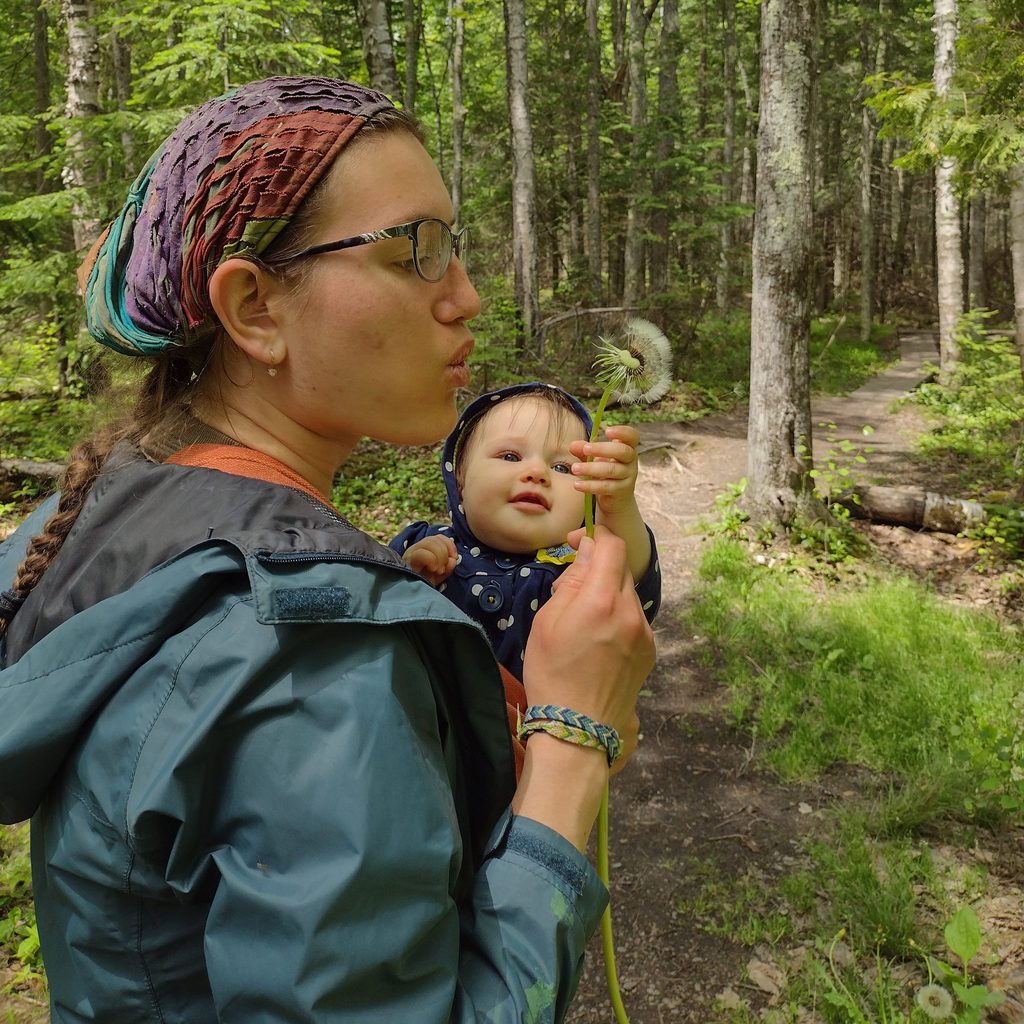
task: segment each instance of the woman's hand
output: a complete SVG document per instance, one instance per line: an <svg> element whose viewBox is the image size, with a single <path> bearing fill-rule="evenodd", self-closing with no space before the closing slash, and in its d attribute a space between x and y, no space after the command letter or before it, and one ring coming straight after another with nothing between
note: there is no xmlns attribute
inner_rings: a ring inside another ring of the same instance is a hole
<svg viewBox="0 0 1024 1024"><path fill-rule="evenodd" d="M640 688L656 661L653 635L638 602L626 558L626 544L599 525L594 540L574 534L580 548L576 560L558 579L552 596L536 616L526 651L523 680L529 704L553 704L571 708L619 731L625 750L623 761L635 748L637 731L636 704ZM528 738L525 769L513 804L514 812L543 822L584 850L609 772L603 751L580 747L537 731Z"/></svg>

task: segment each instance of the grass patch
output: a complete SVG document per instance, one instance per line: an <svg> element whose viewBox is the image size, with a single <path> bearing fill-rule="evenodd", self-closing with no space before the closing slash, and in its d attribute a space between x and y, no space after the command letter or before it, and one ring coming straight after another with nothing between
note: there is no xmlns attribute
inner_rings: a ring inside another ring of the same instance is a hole
<svg viewBox="0 0 1024 1024"><path fill-rule="evenodd" d="M768 1018L776 1022L818 1019L830 1024L921 1024L928 1019L922 1001L950 999L965 1015L969 1002L999 998L974 981L972 958L983 943L948 924L973 913L969 904L984 902L994 883L967 853L979 835L1024 821L1024 644L1019 633L989 614L953 609L915 582L866 570L847 575L823 602L820 581L790 562L758 565L744 543L717 539L704 556L698 593L683 629L708 636L702 654L731 689L733 713L755 739L762 763L789 779L815 780L832 768L859 776L863 797L847 792L804 846L799 865L771 888L751 876L726 884L709 869L698 898L687 908L708 932L754 947L773 964L784 988ZM739 1022L756 1019L746 1005L730 1009L728 1019ZM970 948L963 963L952 953Z"/></svg>
<svg viewBox="0 0 1024 1024"><path fill-rule="evenodd" d="M765 761L786 779L813 779L836 763L862 765L898 786L933 784L937 765L949 767L949 778L970 783L960 802L989 806L996 794L1013 798L1024 794L1014 788L999 754L1016 751L1017 768L1024 768L1020 721L1006 712L1024 692L1024 641L994 617L946 606L916 582L900 578L872 577L833 593L825 603L815 582L795 572L776 571L752 562L744 545L721 539L713 544L702 563L700 587L689 628L706 634L720 673L732 689L732 712L765 748Z"/></svg>

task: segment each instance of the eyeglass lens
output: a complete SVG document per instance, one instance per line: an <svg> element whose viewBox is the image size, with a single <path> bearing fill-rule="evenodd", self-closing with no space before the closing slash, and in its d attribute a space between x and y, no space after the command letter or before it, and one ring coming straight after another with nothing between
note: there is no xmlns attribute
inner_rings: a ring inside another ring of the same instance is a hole
<svg viewBox="0 0 1024 1024"><path fill-rule="evenodd" d="M418 270L422 277L429 281L439 281L444 277L450 262L453 251L465 263L467 233L463 230L456 239L446 223L440 220L430 219L420 222L416 230L415 255Z"/></svg>

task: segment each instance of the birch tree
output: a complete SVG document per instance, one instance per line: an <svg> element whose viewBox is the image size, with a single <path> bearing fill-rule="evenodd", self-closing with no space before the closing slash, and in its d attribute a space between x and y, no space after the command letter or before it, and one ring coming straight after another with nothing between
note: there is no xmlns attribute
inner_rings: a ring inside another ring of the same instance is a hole
<svg viewBox="0 0 1024 1024"><path fill-rule="evenodd" d="M959 361L959 348L956 336L957 325L963 310L963 270L959 202L954 190L955 158L944 154L939 157L935 171L935 217L937 280L937 298L939 329L940 380L949 383ZM935 0L933 29L935 37L933 81L936 97L941 101L949 95L956 64L957 10L956 0Z"/></svg>
<svg viewBox="0 0 1024 1024"><path fill-rule="evenodd" d="M70 129L65 145L65 160L62 172L63 183L72 194L72 224L75 250L89 249L100 235L101 223L90 197L95 188L97 175L97 148L84 129L84 122L99 114L99 72L98 65L99 47L93 0L63 0L62 11L67 33L67 60L65 113Z"/></svg>
<svg viewBox="0 0 1024 1024"><path fill-rule="evenodd" d="M417 76L419 57L419 46L422 27L422 6L419 0L404 0L405 54L405 74L404 107L414 117L417 98ZM460 47L464 21L459 7L457 14L453 10L453 5L449 3L449 17L454 19L458 24L458 28L453 23L453 46L457 34ZM461 50L458 58L461 60Z"/></svg>
<svg viewBox="0 0 1024 1024"><path fill-rule="evenodd" d="M762 6L760 105L754 228L750 405L748 429L748 483L743 501L753 520L786 527L800 515L818 513L811 482L811 434L809 365L810 285L814 262L812 220L812 90L814 74L813 48L816 22L815 0L765 0Z"/></svg>
<svg viewBox="0 0 1024 1024"><path fill-rule="evenodd" d="M364 56L372 87L395 99L402 98L396 66L386 0L357 0L357 6Z"/></svg>
<svg viewBox="0 0 1024 1024"><path fill-rule="evenodd" d="M535 221L535 178L532 131L527 92L528 70L525 1L521 0L503 0L506 38L506 82L511 134L513 167L512 184L512 238L516 304L519 317L518 334L521 345L532 342L539 317L539 307Z"/></svg>

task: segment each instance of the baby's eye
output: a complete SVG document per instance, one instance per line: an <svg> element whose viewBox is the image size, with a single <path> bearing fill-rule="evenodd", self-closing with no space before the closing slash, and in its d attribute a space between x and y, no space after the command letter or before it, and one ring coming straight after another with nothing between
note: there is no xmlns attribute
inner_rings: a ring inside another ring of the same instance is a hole
<svg viewBox="0 0 1024 1024"><path fill-rule="evenodd" d="M567 474L571 473L571 463L565 462L558 462L553 465L553 470L558 473L562 473Z"/></svg>
<svg viewBox="0 0 1024 1024"><path fill-rule="evenodd" d="M518 453L510 451L506 451L501 453L499 457L503 460L509 462L516 462L520 461L520 457Z"/></svg>

